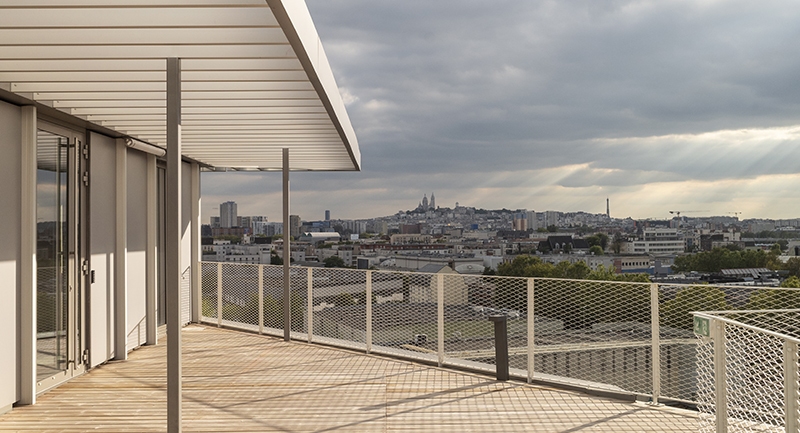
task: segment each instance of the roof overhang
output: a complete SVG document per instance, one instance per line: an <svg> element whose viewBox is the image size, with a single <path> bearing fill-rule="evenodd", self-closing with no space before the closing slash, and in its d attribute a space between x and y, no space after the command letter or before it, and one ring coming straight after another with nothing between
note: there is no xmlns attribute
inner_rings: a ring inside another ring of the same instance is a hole
<svg viewBox="0 0 800 433"><path fill-rule="evenodd" d="M166 147L166 58L180 58L182 70L182 149L184 156L216 169L270 170L282 167L282 148L289 148L291 170L360 170L360 153L357 140L332 72L304 0L3 0L0 4L0 88L107 129L161 147Z"/></svg>

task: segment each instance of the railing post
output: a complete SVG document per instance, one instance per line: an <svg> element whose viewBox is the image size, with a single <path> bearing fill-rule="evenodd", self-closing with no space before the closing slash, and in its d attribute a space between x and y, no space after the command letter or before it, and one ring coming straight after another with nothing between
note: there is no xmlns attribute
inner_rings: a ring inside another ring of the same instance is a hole
<svg viewBox="0 0 800 433"><path fill-rule="evenodd" d="M258 319L259 323L259 334L264 334L264 294L263 275L264 267L260 263L257 267L258 271L258 295L259 315Z"/></svg>
<svg viewBox="0 0 800 433"><path fill-rule="evenodd" d="M444 338L445 332L444 325L444 275L440 274L437 274L437 322L438 336L437 341L438 366L441 367L444 362Z"/></svg>
<svg viewBox="0 0 800 433"><path fill-rule="evenodd" d="M495 345L495 355L496 377L497 381L507 381L509 378L509 363L508 348L507 325L507 321L508 317L504 314L500 315L490 315L489 320L493 322L494 327Z"/></svg>
<svg viewBox="0 0 800 433"><path fill-rule="evenodd" d="M217 266L217 323L218 327L221 327L222 321L222 309L223 301L222 303L223 273L223 263L218 263Z"/></svg>
<svg viewBox="0 0 800 433"><path fill-rule="evenodd" d="M710 319L710 333L714 346L714 365L715 399L716 433L727 433L727 395L726 372L725 366L726 360L725 323L721 321Z"/></svg>
<svg viewBox="0 0 800 433"><path fill-rule="evenodd" d="M532 383L534 375L534 338L535 334L534 319L534 288L535 282L534 278L527 278L527 382Z"/></svg>
<svg viewBox="0 0 800 433"><path fill-rule="evenodd" d="M661 390L660 347L660 324L659 301L659 286L656 282L650 285L651 305L651 332L652 352L651 356L652 378L652 404L657 405Z"/></svg>
<svg viewBox="0 0 800 433"><path fill-rule="evenodd" d="M785 431L788 433L798 433L799 429L798 412L798 346L797 342L785 340L783 349L784 351L784 378L785 382L784 386L785 396Z"/></svg>
<svg viewBox="0 0 800 433"><path fill-rule="evenodd" d="M365 335L366 353L370 353L372 349L372 271L367 269L366 274L365 294L366 298L365 300L366 310Z"/></svg>
<svg viewBox="0 0 800 433"><path fill-rule="evenodd" d="M313 268L309 267L307 271L307 339L308 343L313 343Z"/></svg>

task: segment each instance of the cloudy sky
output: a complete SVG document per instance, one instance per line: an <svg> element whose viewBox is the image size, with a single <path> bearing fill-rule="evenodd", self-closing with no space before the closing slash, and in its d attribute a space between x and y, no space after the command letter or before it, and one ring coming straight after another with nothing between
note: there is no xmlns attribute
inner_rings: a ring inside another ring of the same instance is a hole
<svg viewBox="0 0 800 433"><path fill-rule="evenodd" d="M437 205L517 209L605 212L605 198L610 196L612 217L667 218L669 210L700 211L686 216L719 215L742 211L742 218L787 218L800 216L800 1L706 0L642 1L608 0L413 0L405 1L353 0L307 0L359 140L364 171L345 173L297 173L292 175L292 213L307 219L321 219L328 208L334 218L365 218L390 214L415 207L425 193L435 192ZM236 200L240 215L263 214L276 221L281 219L280 173L203 173L203 218L218 214L218 202Z"/></svg>

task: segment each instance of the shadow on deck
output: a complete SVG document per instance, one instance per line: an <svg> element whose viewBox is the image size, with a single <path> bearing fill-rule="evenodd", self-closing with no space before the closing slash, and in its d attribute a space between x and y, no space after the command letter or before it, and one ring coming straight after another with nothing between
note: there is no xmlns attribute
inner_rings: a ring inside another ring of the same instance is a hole
<svg viewBox="0 0 800 433"><path fill-rule="evenodd" d="M401 361L240 332L200 326L188 326L183 333L183 431L308 432L350 431L425 432L510 432L514 431L543 432L694 432L700 426L694 412L618 401L514 382L497 382L490 377L453 371ZM82 431L145 432L166 431L166 345L162 339L158 346L142 348L131 353L129 361L108 363L40 397L36 405L16 408L0 418L0 431Z"/></svg>

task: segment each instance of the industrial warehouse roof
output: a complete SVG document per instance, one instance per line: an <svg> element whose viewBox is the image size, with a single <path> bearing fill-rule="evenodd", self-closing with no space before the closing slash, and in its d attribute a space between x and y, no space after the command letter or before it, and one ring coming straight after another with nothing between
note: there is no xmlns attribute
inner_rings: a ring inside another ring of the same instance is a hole
<svg viewBox="0 0 800 433"><path fill-rule="evenodd" d="M212 167L242 169L274 169L282 167L282 148L289 147L291 170L360 170L360 155L357 140L304 0L1 0L0 5L0 88L114 131L157 146L166 147L166 58L180 57L182 66L182 147L184 155Z"/></svg>

